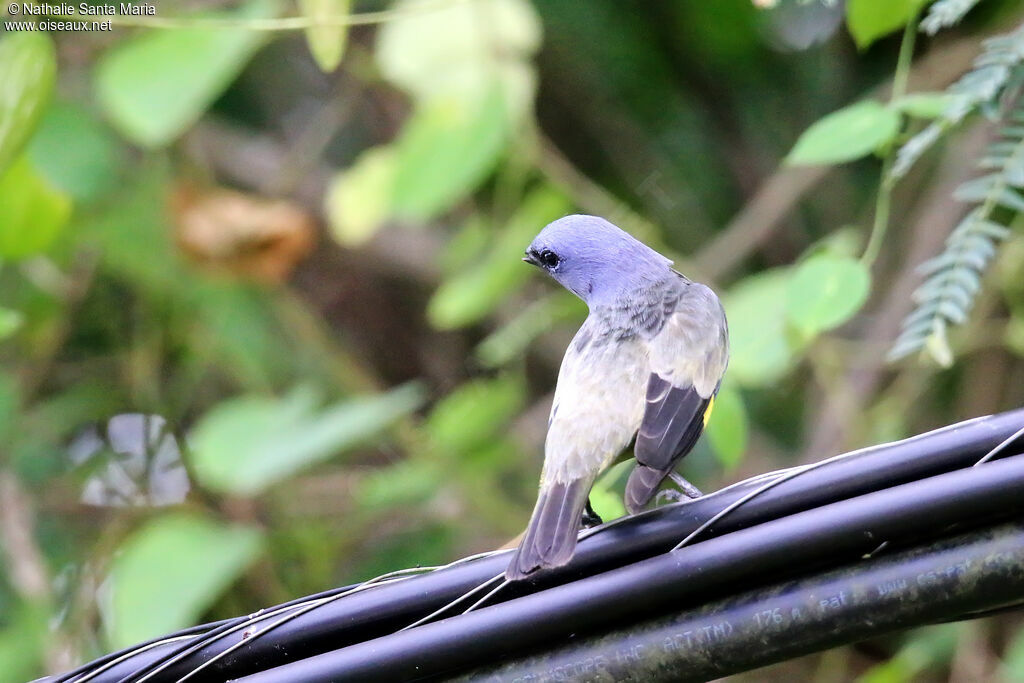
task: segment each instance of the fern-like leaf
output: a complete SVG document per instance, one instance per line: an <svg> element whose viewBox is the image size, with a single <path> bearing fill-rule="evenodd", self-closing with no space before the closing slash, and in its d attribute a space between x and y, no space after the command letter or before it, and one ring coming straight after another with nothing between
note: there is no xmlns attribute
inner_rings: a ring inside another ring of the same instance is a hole
<svg viewBox="0 0 1024 683"><path fill-rule="evenodd" d="M974 205L947 240L943 253L919 266L918 270L926 279L914 294L915 310L904 319L901 331L889 354L889 360L895 360L924 349L943 366L951 365L953 357L947 338L948 327L965 323L981 285L982 275L997 253L997 246L1009 233L1008 228L991 217L998 206L1014 212L1024 212L1024 198L1019 191L1024 188L1024 97L1020 97L1014 112L1009 117L1010 125L1002 129L999 139L990 145L979 166L990 172L960 185L954 193L956 199Z"/></svg>
<svg viewBox="0 0 1024 683"><path fill-rule="evenodd" d="M960 22L963 17L981 0L939 0L931 6L927 15L921 22L920 27L926 34L933 35L943 28L947 28Z"/></svg>
<svg viewBox="0 0 1024 683"><path fill-rule="evenodd" d="M931 146L947 132L958 124L969 114L983 107L996 104L1009 85L1024 76L1024 23L1012 32L988 39L983 44L983 51L974 61L973 68L947 89L953 97L942 114L902 146L898 153L891 172L894 178L902 177ZM943 2L933 5L933 10Z"/></svg>

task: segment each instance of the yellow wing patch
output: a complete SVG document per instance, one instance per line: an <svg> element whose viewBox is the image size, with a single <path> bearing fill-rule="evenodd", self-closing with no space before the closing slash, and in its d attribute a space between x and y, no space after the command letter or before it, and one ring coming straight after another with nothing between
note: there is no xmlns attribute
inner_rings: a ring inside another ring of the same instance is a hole
<svg viewBox="0 0 1024 683"><path fill-rule="evenodd" d="M709 401L708 405L704 413L703 418L703 426L706 427L711 415L713 409L715 404L715 396L712 396Z"/></svg>

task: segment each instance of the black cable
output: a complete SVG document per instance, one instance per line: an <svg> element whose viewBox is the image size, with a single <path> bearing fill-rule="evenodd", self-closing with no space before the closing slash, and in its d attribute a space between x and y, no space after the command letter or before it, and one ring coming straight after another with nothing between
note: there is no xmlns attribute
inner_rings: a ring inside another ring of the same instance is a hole
<svg viewBox="0 0 1024 683"><path fill-rule="evenodd" d="M130 653L137 653L128 665L137 674L152 665L174 656L200 640L213 637L231 627L251 620L250 615L225 619L189 627L124 648L95 659L58 676L39 679L48 683L71 683L80 677ZM295 599L281 604L271 609L281 609L309 601L333 596L353 588L358 584L352 584L347 586L333 588L316 594ZM186 636L198 636L183 644L176 641ZM164 641L174 641L158 647L153 646Z"/></svg>
<svg viewBox="0 0 1024 683"><path fill-rule="evenodd" d="M161 636L109 653L55 677L49 677L39 680L51 683L67 683L86 673L133 652L140 653L148 649L157 649L150 647L160 642L195 635L204 635L225 624L234 622L243 617L236 617L189 627L167 635Z"/></svg>
<svg viewBox="0 0 1024 683"><path fill-rule="evenodd" d="M455 673L483 662L494 662L545 644L563 642L567 635L628 623L671 608L679 609L731 591L742 590L787 575L805 575L813 569L848 561L874 549L883 541L903 541L938 532L951 524L1020 512L1024 507L1024 456L1014 456L979 467L943 474L827 505L698 543L679 551L665 554L484 609L349 646L241 678L244 683L284 683L290 681L392 681L415 680Z"/></svg>
<svg viewBox="0 0 1024 683"><path fill-rule="evenodd" d="M1024 425L1024 409L960 423L900 442L863 450L827 462L817 469L805 472L750 500L708 530L707 538L857 495L971 465ZM503 553L347 596L316 609L275 630L272 637L256 638L190 680L210 682L250 673L393 632L438 609L503 571L508 555ZM759 486L759 481L749 481L695 501L664 507L620 522L582 541L573 562L562 570L543 573L536 578L504 589L495 600L506 600L663 553L718 512ZM92 679L101 683L113 683L128 675L162 664L185 648L178 645L144 652ZM166 670L160 680L175 680L240 641L240 633L224 638L203 637L203 647ZM1022 446L1014 443L1005 454L1018 452ZM184 646L192 648L199 640L192 640ZM285 604L297 604L308 599L304 598ZM341 592L339 588L319 596Z"/></svg>
<svg viewBox="0 0 1024 683"><path fill-rule="evenodd" d="M627 683L706 681L888 632L952 619L974 618L979 611L993 610L1010 596L1020 601L1024 596L1024 525L1017 523L963 535L794 582L781 583L682 612L559 645L502 666L475 669L460 680L489 682L610 680Z"/></svg>

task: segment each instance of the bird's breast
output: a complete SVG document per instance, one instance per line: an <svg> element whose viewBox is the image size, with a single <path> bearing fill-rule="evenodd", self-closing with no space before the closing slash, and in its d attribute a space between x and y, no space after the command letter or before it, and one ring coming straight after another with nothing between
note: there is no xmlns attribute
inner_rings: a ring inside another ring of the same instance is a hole
<svg viewBox="0 0 1024 683"><path fill-rule="evenodd" d="M564 481L604 468L626 447L640 424L644 408L644 395L648 368L647 349L638 339L585 344L578 351L574 343L567 353L560 372L555 398L555 406L545 445L545 479Z"/></svg>

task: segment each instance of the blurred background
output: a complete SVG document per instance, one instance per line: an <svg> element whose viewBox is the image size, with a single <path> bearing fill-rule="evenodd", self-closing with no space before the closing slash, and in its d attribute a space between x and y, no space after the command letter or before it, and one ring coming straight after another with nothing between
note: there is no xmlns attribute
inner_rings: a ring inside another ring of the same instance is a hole
<svg viewBox="0 0 1024 683"><path fill-rule="evenodd" d="M678 269L722 295L732 330L733 359L706 436L682 468L705 491L768 470L809 461L1024 404L1024 238L1019 229L1024 181L1024 34L1019 0L674 1L590 0L182 0L157 4L155 16L72 17L112 21L111 32L5 30L0 39L0 680L21 681L187 625L230 616L404 567L441 564L506 544L524 528L534 501L548 411L561 354L586 313L584 305L519 260L523 250L545 223L571 212L600 214L674 258ZM734 680L914 681L1024 680L1024 620L1011 615L901 634L781 664ZM592 500L607 520L622 514L621 492L628 466L601 479Z"/></svg>

